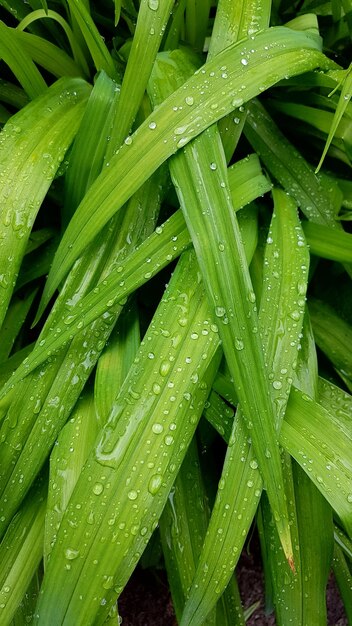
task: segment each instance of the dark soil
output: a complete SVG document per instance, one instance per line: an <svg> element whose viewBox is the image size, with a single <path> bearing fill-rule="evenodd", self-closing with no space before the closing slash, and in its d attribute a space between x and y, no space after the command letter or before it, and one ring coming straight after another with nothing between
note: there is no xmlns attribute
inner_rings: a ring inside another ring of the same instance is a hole
<svg viewBox="0 0 352 626"><path fill-rule="evenodd" d="M122 626L177 626L165 574L161 571L137 569L119 600L119 611L123 621ZM276 626L274 615L265 615L263 600L264 596L263 575L258 557L244 553L241 558L238 568L238 581L244 606L248 607L258 600L261 600L261 606L247 622L247 626ZM328 621L328 626L348 626L341 599L333 577L329 581L327 593Z"/></svg>

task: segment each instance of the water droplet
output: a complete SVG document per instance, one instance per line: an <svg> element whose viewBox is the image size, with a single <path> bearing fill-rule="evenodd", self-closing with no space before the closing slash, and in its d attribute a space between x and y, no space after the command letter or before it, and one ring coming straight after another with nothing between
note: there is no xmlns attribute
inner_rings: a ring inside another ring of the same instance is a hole
<svg viewBox="0 0 352 626"><path fill-rule="evenodd" d="M248 64L248 60L244 58L241 59L241 64L245 66L249 65Z"/></svg>
<svg viewBox="0 0 352 626"><path fill-rule="evenodd" d="M347 499L348 502L351 503L352 503L352 493L350 494L348 494Z"/></svg>
<svg viewBox="0 0 352 626"><path fill-rule="evenodd" d="M100 495L103 491L104 487L102 483L96 483L93 487L93 493L96 495Z"/></svg>
<svg viewBox="0 0 352 626"><path fill-rule="evenodd" d="M154 423L152 426L152 430L154 434L159 434L163 432L163 425L159 423Z"/></svg>
<svg viewBox="0 0 352 626"><path fill-rule="evenodd" d="M157 124L153 121L149 123L149 127L152 131L153 130L156 128Z"/></svg>
<svg viewBox="0 0 352 626"><path fill-rule="evenodd" d="M306 288L307 286L305 282L303 281L299 281L297 284L297 288L298 294L303 296L304 295L306 294Z"/></svg>
<svg viewBox="0 0 352 626"><path fill-rule="evenodd" d="M282 382L280 381L274 380L276 381L273 381L272 385L274 389L279 390L282 388Z"/></svg>
<svg viewBox="0 0 352 626"><path fill-rule="evenodd" d="M258 468L258 464L256 460L254 459L250 461L250 464L249 464L252 469L256 469Z"/></svg>
<svg viewBox="0 0 352 626"><path fill-rule="evenodd" d="M194 103L194 98L191 96L187 96L185 99L186 104L190 106L192 106Z"/></svg>
<svg viewBox="0 0 352 626"><path fill-rule="evenodd" d="M151 10L156 11L158 10L159 6L159 0L148 0L148 5Z"/></svg>
<svg viewBox="0 0 352 626"><path fill-rule="evenodd" d="M114 585L114 580L113 576L108 576L103 578L105 578L105 579L103 583L103 588L106 589L111 589Z"/></svg>
<svg viewBox="0 0 352 626"><path fill-rule="evenodd" d="M132 144L132 140L131 136L127 136L124 141L124 142L126 145L130 145Z"/></svg>
<svg viewBox="0 0 352 626"><path fill-rule="evenodd" d="M215 162L211 162L213 163L210 163L210 169L214 171L217 169L217 166Z"/></svg>
<svg viewBox="0 0 352 626"><path fill-rule="evenodd" d="M290 313L290 316L293 320L298 321L300 319L300 315L301 315L299 311L297 310L295 310Z"/></svg>
<svg viewBox="0 0 352 626"><path fill-rule="evenodd" d="M153 496L157 493L161 486L162 482L162 476L159 474L154 474L150 479L148 485L148 490Z"/></svg>
<svg viewBox="0 0 352 626"><path fill-rule="evenodd" d="M79 551L71 548L67 548L64 552L65 558L69 560L73 560L77 558L79 555Z"/></svg>
<svg viewBox="0 0 352 626"><path fill-rule="evenodd" d="M225 308L221 306L217 306L216 308L215 306L215 315L218 317L222 317L224 316L226 312Z"/></svg>
<svg viewBox="0 0 352 626"><path fill-rule="evenodd" d="M235 338L235 349L239 351L240 351L244 349L244 344L242 340L238 338Z"/></svg>
<svg viewBox="0 0 352 626"><path fill-rule="evenodd" d="M158 383L154 383L152 387L152 390L155 395L159 395L161 391L161 387Z"/></svg>
<svg viewBox="0 0 352 626"><path fill-rule="evenodd" d="M127 493L129 499L133 501L137 499L138 495L137 491L133 490L132 490L128 492L128 495Z"/></svg>

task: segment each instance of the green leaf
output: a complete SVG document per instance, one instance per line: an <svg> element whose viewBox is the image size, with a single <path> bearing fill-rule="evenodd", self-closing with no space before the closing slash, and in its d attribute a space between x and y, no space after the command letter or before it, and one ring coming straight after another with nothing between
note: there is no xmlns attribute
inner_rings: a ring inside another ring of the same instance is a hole
<svg viewBox="0 0 352 626"><path fill-rule="evenodd" d="M125 379L133 361L140 343L140 335L138 314L136 308L135 302L126 305L111 335L107 344L98 361L97 366L95 380L94 392L96 411L100 424L104 423L109 415L115 399Z"/></svg>
<svg viewBox="0 0 352 626"><path fill-rule="evenodd" d="M11 302L0 333L0 362L4 361L10 355L15 340L21 329L26 319L36 294L38 290L35 288L30 290L27 294L21 296L15 296Z"/></svg>
<svg viewBox="0 0 352 626"><path fill-rule="evenodd" d="M346 71L345 79L344 79L338 104L336 109L327 140L325 145L324 150L316 170L317 173L320 169L327 153L334 136L341 121L348 105L351 99L352 78L351 67Z"/></svg>
<svg viewBox="0 0 352 626"><path fill-rule="evenodd" d="M343 263L352 263L352 235L342 230L336 230L322 224L318 224L311 222L303 222L303 227L306 238L310 248L311 253L324 258Z"/></svg>
<svg viewBox="0 0 352 626"><path fill-rule="evenodd" d="M46 506L46 490L47 486L45 480L39 480L18 512L13 519L0 545L1 570L0 585L0 615L1 623L5 625L9 625L39 565L43 552L44 519Z"/></svg>
<svg viewBox="0 0 352 626"><path fill-rule="evenodd" d="M194 254L190 252L183 255L173 276L110 415L109 420L82 472L65 513L44 579L41 598L38 608L39 624L46 624L49 617L52 624L73 623L80 624L103 619L111 603L121 591L147 543L162 511L168 494L194 432L219 363L219 337L210 317ZM94 517L94 525L87 525L85 521L91 513ZM189 342L183 340L190 337L194 344L190 352ZM84 523L72 525L73 517ZM77 519L77 503L81 506L79 519ZM52 609L53 600L56 608L53 616ZM80 597L83 593L83 606Z"/></svg>
<svg viewBox="0 0 352 626"><path fill-rule="evenodd" d="M90 14L82 0L68 0L68 6L72 16L77 22L90 53L97 71L104 70L110 78L114 79L117 78L116 70L111 56Z"/></svg>
<svg viewBox="0 0 352 626"><path fill-rule="evenodd" d="M275 190L275 209L265 251L263 290L259 318L266 361L269 365L272 400L274 404L276 425L279 429L284 414L298 352L298 343L303 321L304 299L307 281L308 257L306 246L299 245L303 239L294 202L281 191ZM262 479L258 469L258 458L249 442L240 407L234 421L214 507L202 553L181 624L200 624L216 601L217 595L223 591L237 563L261 496ZM225 416L222 410L221 425L224 435L228 433ZM219 377L217 389L221 388ZM211 583L217 580L216 587ZM263 446L265 455L265 440Z"/></svg>
<svg viewBox="0 0 352 626"><path fill-rule="evenodd" d="M106 151L109 144L110 133L113 122L114 107L118 96L116 84L109 78L105 72L101 71L94 85L87 104L82 121L73 145L65 178L65 189L63 213L63 221L66 226L88 189L100 173L102 168Z"/></svg>
<svg viewBox="0 0 352 626"><path fill-rule="evenodd" d="M259 87L268 88L285 75L291 75L312 69L318 66L328 69L331 63L317 50L317 44L307 34L294 32L284 28L276 28L262 31L253 39L231 46L207 64L206 69L202 68L181 87L159 106L157 110L141 125L130 139L110 161L109 167L104 170L85 197L65 233L53 264L47 283L40 310L45 307L50 297L73 263L94 236L135 191L167 158L216 121L259 93ZM159 63L172 70L174 62L161 56ZM241 58L246 55L250 59L247 66L241 65ZM218 68L227 65L226 80L222 76L223 72ZM185 98L193 104L185 106ZM175 51L176 58L181 54ZM142 151L145 158L140 158Z"/></svg>
<svg viewBox="0 0 352 626"><path fill-rule="evenodd" d="M9 67L16 77L20 84L31 100L42 94L46 91L46 83L31 59L16 38L13 30L0 21L0 57Z"/></svg>
<svg viewBox="0 0 352 626"><path fill-rule="evenodd" d="M75 63L79 70L79 74L82 74L85 79L89 76L89 71L87 63L79 44L76 40L73 32L66 20L57 12L51 10L45 11L40 9L33 11L22 20L17 27L17 30L23 31L34 22L41 19L48 19L53 20L58 23L64 31L70 45ZM37 47L40 48L40 47L48 49L47 42L41 37L39 42L37 40ZM31 41L29 40L36 41L31 37L25 37L24 34L18 39L21 41Z"/></svg>
<svg viewBox="0 0 352 626"><path fill-rule="evenodd" d="M51 449L59 432L70 414L110 335L122 308L122 302L117 302L85 328L81 325L71 338L69 346L47 361L43 370L39 370L18 386L1 428L0 443L2 462L0 466L0 486L2 493L0 504L0 532L4 532L11 517L34 480ZM105 277L135 246L137 242L143 240L153 227L160 205L160 177L156 174L132 197L119 221L113 221L96 239L77 264L63 287L58 300L39 338L39 344L49 335L51 326L55 327L75 303L77 298L96 285L99 281L104 282ZM33 391L28 394L29 387Z"/></svg>
<svg viewBox="0 0 352 626"><path fill-rule="evenodd" d="M82 79L68 79L59 80L38 98L12 117L1 132L0 157L0 165L1 171L0 186L2 234L2 243L0 257L0 282L2 295L0 309L0 325L2 324L29 237L34 220L59 166L78 128L89 91L89 86Z"/></svg>
<svg viewBox="0 0 352 626"><path fill-rule="evenodd" d="M338 427L326 409L314 402L311 397L295 389L290 398L280 436L280 441L300 465L338 514L350 536L352 532L352 513L351 470L352 466L350 453L351 437L346 437L345 429Z"/></svg>
<svg viewBox="0 0 352 626"><path fill-rule="evenodd" d="M166 0L160 2L141 0L136 27L128 60L122 83L120 96L117 106L114 125L111 132L111 144L107 156L108 161L126 138L130 132L138 110L140 106L155 59L175 0Z"/></svg>
<svg viewBox="0 0 352 626"><path fill-rule="evenodd" d="M337 315L335 311L328 305L321 301L311 298L309 301L309 309L312 321L314 335L316 343L331 361L337 371L344 381L352 387L352 360L350 352L346 351L346 346L351 345L352 339L352 329L350 325Z"/></svg>
<svg viewBox="0 0 352 626"><path fill-rule="evenodd" d="M294 197L303 213L309 220L322 224L335 225L334 211L330 194L327 190L323 180L319 179L312 168L302 156L279 130L265 109L257 100L253 100L247 107L248 111L245 129L245 135L269 171L289 194Z"/></svg>
<svg viewBox="0 0 352 626"><path fill-rule="evenodd" d="M48 495L45 519L44 552L45 565L47 563L56 540L57 533L63 516L74 488L99 432L99 425L95 410L92 390L88 389L77 403L68 422L61 431L50 457L50 469Z"/></svg>
<svg viewBox="0 0 352 626"><path fill-rule="evenodd" d="M341 548L335 544L334 558L333 563L333 570L339 590L341 595L348 621L351 621L352 617L352 604L351 597L352 575Z"/></svg>
<svg viewBox="0 0 352 626"><path fill-rule="evenodd" d="M120 264L113 263L113 271L105 276L103 281L77 303L76 295L73 302L69 299L71 313L48 324L51 329L45 336L41 336L35 350L23 364L0 393L0 397L4 396L10 388L41 364L51 355L74 337L76 333L82 330L117 303L124 299L181 254L192 243L181 211L177 212L154 231L131 255L127 255ZM234 209L239 209L244 197L252 197L261 193L265 185L270 189L263 176L259 176L260 170L258 162L252 159L248 162L245 158L231 170L230 179L232 187ZM252 207L246 211L241 210L239 217L247 257L250 262L257 242L256 210ZM150 204L154 204L153 194L154 182L150 188L144 187L136 195L134 201L138 207L140 196L146 201L151 193ZM247 184L248 193L244 193L242 172L248 173L249 167L255 175L256 186L250 180ZM239 197L237 193L237 186L243 190ZM98 257L101 253L95 252L90 257ZM71 307L78 303L77 309Z"/></svg>

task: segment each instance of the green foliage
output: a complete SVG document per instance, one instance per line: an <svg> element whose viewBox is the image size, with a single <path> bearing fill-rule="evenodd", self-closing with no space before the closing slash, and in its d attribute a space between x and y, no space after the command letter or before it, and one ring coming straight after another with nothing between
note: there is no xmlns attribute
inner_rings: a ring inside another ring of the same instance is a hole
<svg viewBox="0 0 352 626"><path fill-rule="evenodd" d="M351 620L352 492L351 227L351 70L348 59L352 27L350 2L300 2L257 0L179 0L114 0L101 6L94 0L32 1L3 0L0 29L0 359L0 624L82 625L118 624L117 600L139 563L156 568L156 558L141 558L147 545L157 540L179 624L183 626L243 626L257 604L243 611L235 573L243 549L254 531L260 539L268 609L274 608L277 626L327 625L325 588L330 571L335 574L347 615Z"/></svg>

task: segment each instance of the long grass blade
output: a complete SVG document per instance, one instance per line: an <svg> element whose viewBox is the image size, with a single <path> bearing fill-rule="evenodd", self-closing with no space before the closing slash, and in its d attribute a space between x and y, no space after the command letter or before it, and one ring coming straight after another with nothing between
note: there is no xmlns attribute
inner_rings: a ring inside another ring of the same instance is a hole
<svg viewBox="0 0 352 626"><path fill-rule="evenodd" d="M29 98L33 99L46 92L46 84L44 79L29 56L16 38L13 30L0 21L0 56L4 62L8 65L27 94Z"/></svg>
<svg viewBox="0 0 352 626"><path fill-rule="evenodd" d="M104 70L110 78L117 79L116 69L109 51L106 46L91 16L89 11L82 0L68 0L68 6L72 16L76 21L81 31L92 58L97 71Z"/></svg>
<svg viewBox="0 0 352 626"><path fill-rule="evenodd" d="M50 10L46 11L40 10L33 11L20 22L16 30L21 32L34 22L40 19L48 19L56 21L62 28L67 38L71 48L75 64L79 69L79 74L86 78L89 76L89 69L85 58L79 44L76 40L74 35L69 25L61 15L55 11ZM34 36L27 37L23 34L19 37L20 33L16 33L19 40L23 42L30 41L35 42ZM42 38L40 38L40 46L38 41L38 46L50 50L49 43Z"/></svg>
<svg viewBox="0 0 352 626"><path fill-rule="evenodd" d="M297 245L304 240L300 229L295 204L278 190L275 195L276 209L266 248L266 260L259 320L262 330L266 360L270 365L270 376L276 416L276 427L280 427L289 393L303 319L304 299L307 281L308 262L306 246ZM214 604L216 597L225 587L236 565L259 502L262 488L262 481L258 468L258 460L250 445L240 411L238 411L228 443L229 443L215 503L202 554L183 617L183 624L200 624ZM280 281L277 276L290 276L290 281Z"/></svg>
<svg viewBox="0 0 352 626"><path fill-rule="evenodd" d="M310 298L309 307L313 328L316 343L331 361L337 371L352 392L352 361L350 353L345 350L346 345L351 345L352 337L352 327L338 315L330 306L323 302Z"/></svg>
<svg viewBox="0 0 352 626"><path fill-rule="evenodd" d="M79 125L90 89L86 82L79 79L60 79L41 96L11 118L1 133L0 163L1 171L0 187L1 201L2 242L0 256L0 283L1 287L0 324L2 324L36 215L67 149L70 145Z"/></svg>
<svg viewBox="0 0 352 626"><path fill-rule="evenodd" d="M46 624L49 618L52 624L86 624L101 621L114 598L120 593L156 525L177 472L196 427L218 365L218 334L210 319L197 265L193 253L185 253L180 262L146 336L113 408L106 426L82 472L61 525L44 580L43 592L38 609L38 624ZM94 514L95 523L90 526L79 524L74 528L71 522L76 516L76 504L82 506L80 519L86 519L89 514ZM182 339L189 336L194 337L194 347L190 355L189 344ZM54 617L50 609L54 597L56 609ZM74 557L67 560L65 552L68 548ZM85 599L84 608L80 599L82 593Z"/></svg>
<svg viewBox="0 0 352 626"><path fill-rule="evenodd" d="M351 599L352 577L350 568L340 547L335 544L333 566L334 573L343 601L344 606L348 620L351 622L352 618L352 603Z"/></svg>
<svg viewBox="0 0 352 626"><path fill-rule="evenodd" d="M82 330L117 303L124 299L182 253L192 243L181 211L180 210L155 230L130 256L126 256L122 263L114 266L114 270L86 296L80 300L77 314L73 308L70 314L50 325L55 329L40 339L35 350L22 365L1 392L1 398L18 382L42 363L51 355L74 337L75 332ZM258 160L252 158L243 160L229 169L229 175L234 210L240 210L245 199L254 199L264 191L269 191L271 186L261 173ZM248 258L251 259L257 242L256 215L255 208L251 208L248 213L240 212L241 227L243 231L243 240ZM251 182L244 184L244 175L248 175L252 174ZM145 187L142 196L147 197Z"/></svg>
<svg viewBox="0 0 352 626"><path fill-rule="evenodd" d="M48 498L45 517L44 552L44 561L45 567L50 557L60 524L72 493L85 462L93 447L94 442L99 432L99 426L94 406L94 400L91 388L80 398L75 407L68 422L61 431L50 457L50 468Z"/></svg>
<svg viewBox="0 0 352 626"><path fill-rule="evenodd" d="M36 288L30 290L27 294L23 294L22 297L15 296L12 300L6 315L4 321L0 334L0 363L7 359L12 349L17 336L21 330L29 312L38 289Z"/></svg>
<svg viewBox="0 0 352 626"><path fill-rule="evenodd" d="M5 626L9 625L37 569L42 557L43 551L44 521L46 506L46 493L47 485L45 480L39 480L17 514L13 519L0 545L1 570L0 587L0 615L1 623Z"/></svg>
<svg viewBox="0 0 352 626"><path fill-rule="evenodd" d="M352 263L352 238L351 234L343 231L332 229L322 224L315 224L311 222L303 222L303 229L312 254L314 254L323 258L344 263Z"/></svg>
<svg viewBox="0 0 352 626"><path fill-rule="evenodd" d="M166 159L216 121L258 94L259 87L268 88L282 77L309 70L317 66L328 69L331 64L317 49L317 43L306 34L283 28L265 30L247 42L231 46L207 64L206 69L202 68L164 102L158 108L137 130L131 138L110 161L109 167L101 174L84 199L66 231L54 261L47 283L40 311L46 306L48 300L75 260L93 237L134 192ZM168 57L164 64L172 70L174 62ZM219 68L226 66L225 78ZM247 61L247 66L240 63L243 56ZM185 107L185 97L190 104ZM143 150L144 160L139 158ZM176 59L181 54L175 51Z"/></svg>
<svg viewBox="0 0 352 626"><path fill-rule="evenodd" d="M175 0L165 0L159 3L147 0L141 0L136 27L121 88L115 119L115 124L111 132L111 143L113 147L107 155L107 160L128 136L130 132L136 115L142 100L152 68ZM135 79L138 74L138 80Z"/></svg>

